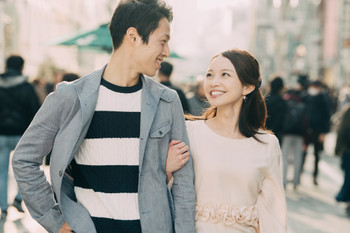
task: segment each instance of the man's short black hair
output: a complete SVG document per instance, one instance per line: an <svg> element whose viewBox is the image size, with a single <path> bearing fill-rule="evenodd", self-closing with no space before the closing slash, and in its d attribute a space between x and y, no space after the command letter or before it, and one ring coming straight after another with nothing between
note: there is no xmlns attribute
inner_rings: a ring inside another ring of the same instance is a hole
<svg viewBox="0 0 350 233"><path fill-rule="evenodd" d="M159 26L159 22L162 18L166 18L170 23L173 19L172 8L167 6L165 2L160 0L121 0L114 12L109 26L110 32L112 38L113 46L114 50L118 49L121 44L128 28L132 27L136 28L138 33L142 38L143 43L147 44L149 39L149 35Z"/></svg>
<svg viewBox="0 0 350 233"><path fill-rule="evenodd" d="M22 69L24 65L24 60L21 56L13 55L9 57L8 57L6 61L6 69L10 69L18 71L22 71Z"/></svg>
<svg viewBox="0 0 350 233"><path fill-rule="evenodd" d="M173 65L171 64L172 63L166 62L165 61L161 63L161 68L159 70L160 73L167 77L171 77L170 76L173 70Z"/></svg>

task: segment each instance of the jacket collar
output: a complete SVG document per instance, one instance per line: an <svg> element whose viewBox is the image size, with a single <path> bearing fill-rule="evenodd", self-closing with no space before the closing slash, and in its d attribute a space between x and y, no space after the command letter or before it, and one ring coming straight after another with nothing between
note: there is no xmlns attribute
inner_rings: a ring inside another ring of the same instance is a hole
<svg viewBox="0 0 350 233"><path fill-rule="evenodd" d="M102 76L107 64L100 69L74 82L75 87L77 90L78 96L81 104L82 112L82 123L85 124L93 113L95 109L97 102L99 88L101 81ZM156 82L149 78L141 74L142 88L142 104L141 109L143 118L141 123L146 124L148 129L148 121L152 121L154 117L158 104L160 98L167 102L171 102L172 99L168 92L164 92L165 87Z"/></svg>

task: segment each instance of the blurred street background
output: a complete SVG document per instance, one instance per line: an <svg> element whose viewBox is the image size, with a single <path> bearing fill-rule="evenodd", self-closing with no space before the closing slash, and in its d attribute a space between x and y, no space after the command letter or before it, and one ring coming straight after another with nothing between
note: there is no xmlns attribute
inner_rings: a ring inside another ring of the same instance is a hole
<svg viewBox="0 0 350 233"><path fill-rule="evenodd" d="M314 152L313 147L309 146L300 185L295 190L292 183L287 183L286 190L288 210L288 233L350 233L350 216L346 212L347 203L336 202L335 197L343 184L344 174L340 167L341 158L334 153L338 127L345 106L350 100L350 0L166 0L173 7L174 19L171 25L170 57L165 59L175 65L171 80L183 90L188 98L196 94L195 89L199 76L204 75L210 60L213 55L230 48L244 49L252 53L260 63L262 82L261 90L265 94L269 92L269 83L274 76L283 78L285 90L296 88L301 77L307 77L308 82L318 81L322 82L324 94L329 97L331 120L331 130L327 133L319 164L318 186L314 184L313 175ZM112 45L109 37L108 23L119 0L0 0L0 73L4 72L6 58L13 54L22 56L25 60L23 74L27 75L42 102L46 96L62 79L63 74L71 72L81 77L101 67L107 63L112 50ZM25 213L19 213L14 207L9 206L7 220L0 220L0 233L41 233L46 231L32 219L25 208ZM18 191L10 168L8 200L12 201ZM47 174L50 167L42 166ZM288 177L292 177L292 169L289 169Z"/></svg>

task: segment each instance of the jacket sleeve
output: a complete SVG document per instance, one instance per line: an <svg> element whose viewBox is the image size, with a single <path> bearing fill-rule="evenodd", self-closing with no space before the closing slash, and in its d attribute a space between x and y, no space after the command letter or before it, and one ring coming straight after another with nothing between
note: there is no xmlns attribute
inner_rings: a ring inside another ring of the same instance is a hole
<svg viewBox="0 0 350 233"><path fill-rule="evenodd" d="M56 203L52 189L44 173L40 168L44 157L51 151L56 135L59 130L60 120L60 107L62 103L63 95L57 91L48 96L19 142L14 153L12 163L14 174L24 201L31 215L37 221L49 232L58 232L65 221L57 203Z"/></svg>
<svg viewBox="0 0 350 233"><path fill-rule="evenodd" d="M172 187L172 193L174 204L174 225L176 233L195 233L195 198L194 179L193 162L191 156L189 160L181 169L173 173L174 179ZM176 140L180 140L184 142L189 146L189 142L186 130L185 121L180 101L177 95L173 105L172 112L173 118L173 122L171 134L171 138Z"/></svg>
<svg viewBox="0 0 350 233"><path fill-rule="evenodd" d="M283 186L282 182L281 163L281 158L282 154L276 137L274 137L271 153L272 151L270 166L268 171L263 181L261 189L258 198L257 204L258 208L259 222L259 233L287 233L287 217L286 200Z"/></svg>

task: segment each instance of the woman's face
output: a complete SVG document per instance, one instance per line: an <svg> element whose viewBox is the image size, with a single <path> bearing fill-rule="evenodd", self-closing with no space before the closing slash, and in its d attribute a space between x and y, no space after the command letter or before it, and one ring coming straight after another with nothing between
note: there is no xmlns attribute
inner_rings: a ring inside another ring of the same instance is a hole
<svg viewBox="0 0 350 233"><path fill-rule="evenodd" d="M243 96L249 93L247 91L247 87L243 86L237 75L236 70L230 60L222 56L218 56L212 60L209 66L204 84L204 89L205 95L212 106L220 107L224 106L241 105L243 100Z"/></svg>

